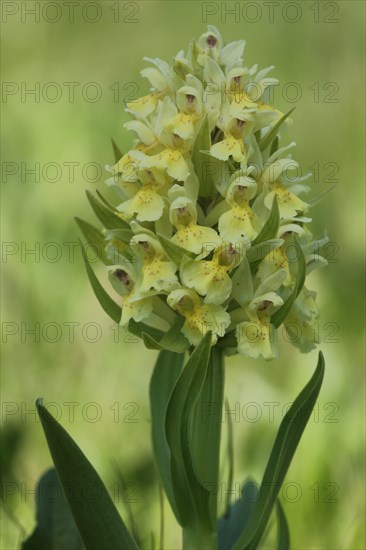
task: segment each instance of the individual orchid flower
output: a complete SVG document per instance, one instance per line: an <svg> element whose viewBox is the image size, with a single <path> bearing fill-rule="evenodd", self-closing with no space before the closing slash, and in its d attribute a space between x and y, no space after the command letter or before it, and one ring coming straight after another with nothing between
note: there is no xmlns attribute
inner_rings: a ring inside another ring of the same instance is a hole
<svg viewBox="0 0 366 550"><path fill-rule="evenodd" d="M253 131L254 126L253 117L249 114L242 114L240 118L231 118L225 128L223 135L223 139L218 142L213 144L210 151L211 155L219 160L226 161L231 157L237 162L242 163L246 163L247 159L247 154L245 149L244 140L246 136Z"/></svg>
<svg viewBox="0 0 366 550"><path fill-rule="evenodd" d="M204 66L208 56L218 62L220 56L222 45L222 38L220 33L216 27L212 25L208 25L208 31L200 36L197 42L198 53L197 60L200 65Z"/></svg>
<svg viewBox="0 0 366 550"><path fill-rule="evenodd" d="M138 174L141 184L136 193L133 197L123 202L118 206L118 210L122 213L125 219L132 219L136 214L136 219L141 222L148 221L155 221L161 218L165 204L163 198L166 194L170 184L171 180L165 173L153 168L149 170L140 170Z"/></svg>
<svg viewBox="0 0 366 550"><path fill-rule="evenodd" d="M137 245L138 250L137 252L142 261L142 267L137 282L138 290L142 295L153 290L159 293L168 293L179 286L179 283L176 274L176 268L172 262L167 258L163 249L157 239L147 234L142 233L134 236L131 240L131 245Z"/></svg>
<svg viewBox="0 0 366 550"><path fill-rule="evenodd" d="M239 173L234 174L234 177L229 187L225 198L231 209L220 216L218 223L219 232L224 241L235 243L247 243L253 240L256 236L258 232L258 221L255 214L250 206L250 202L256 194L257 184L255 180L249 176L241 175L239 170Z"/></svg>
<svg viewBox="0 0 366 550"><path fill-rule="evenodd" d="M201 117L203 105L202 106L203 89L201 81L192 75L187 75L186 80L186 85L180 88L177 92L176 100L179 111L172 119L169 124L172 129L174 134L185 140L192 140L196 132L197 124Z"/></svg>
<svg viewBox="0 0 366 550"><path fill-rule="evenodd" d="M139 286L136 284L138 276L136 270L125 264L113 266L109 268L109 278L114 289L121 295L122 301L122 315L120 323L123 326L127 326L130 320L133 319L137 322L139 322L149 318L153 311L153 299L154 291L142 296Z"/></svg>
<svg viewBox="0 0 366 550"><path fill-rule="evenodd" d="M173 94L175 87L179 85L180 81L168 63L157 58L153 59L145 57L144 60L151 62L156 67L149 67L142 70L141 75L149 80L152 86L152 92L127 104L127 112L128 112L140 119L144 119L154 112L158 105L158 100L169 94Z"/></svg>
<svg viewBox="0 0 366 550"><path fill-rule="evenodd" d="M244 321L237 323L236 328L237 348L239 353L252 358L257 358L261 356L267 360L272 359L278 356L278 335L276 330L271 321L272 314L285 302L278 293L278 291L286 275L283 269L261 282L254 293L250 296L250 290L238 299L241 301L241 308L232 313L232 319L236 318L240 322L240 315L244 317Z"/></svg>
<svg viewBox="0 0 366 550"><path fill-rule="evenodd" d="M307 352L313 350L320 341L317 328L315 324L319 316L318 308L315 302L316 292L310 291L304 286L296 300L284 323L284 326L287 333L287 339L302 352Z"/></svg>
<svg viewBox="0 0 366 550"><path fill-rule="evenodd" d="M189 259L185 259L182 263L180 271L180 275L183 285L189 288L193 288L199 295L204 296L204 302L218 305L223 303L229 298L232 288L232 282L229 273L240 263L243 251L237 249L230 243L221 243L214 251L211 259L204 259L200 256L193 260Z"/></svg>
<svg viewBox="0 0 366 550"><path fill-rule="evenodd" d="M292 170L298 168L298 163L291 159L278 159L271 164L266 166L261 176L260 180L264 187L262 198L265 207L270 210L276 194L281 218L286 220L297 216L308 211L309 205L305 202L291 190L294 185L294 181L290 182L286 180L283 174L285 170Z"/></svg>
<svg viewBox="0 0 366 550"><path fill-rule="evenodd" d="M278 356L278 350L277 333L270 321L272 314L277 308L283 304L282 298L275 293L269 293L256 297L248 304L247 311L249 320L238 324L236 328L236 334L238 345L238 352L244 355L255 359L261 356L267 360L272 359Z"/></svg>
<svg viewBox="0 0 366 550"><path fill-rule="evenodd" d="M174 186L169 195L173 199L170 206L170 220L176 230L175 234L172 236L171 241L186 250L195 254L204 254L205 249L207 254L211 247L215 247L220 244L222 240L214 229L201 225L197 224L197 210L192 200L187 197L185 190L178 186Z"/></svg>
<svg viewBox="0 0 366 550"><path fill-rule="evenodd" d="M287 287L292 285L294 282L290 266L290 263L287 252L292 243L288 242L292 235L295 234L299 237L306 237L306 231L300 224L294 223L281 225L277 235L278 238L283 240L283 244L280 246L269 251L269 253L264 257L259 266L257 276L261 280L265 279L280 269L285 271L286 277L282 284Z"/></svg>
<svg viewBox="0 0 366 550"><path fill-rule="evenodd" d="M208 331L212 331L212 345L216 344L218 337L223 337L230 322L230 316L222 306L204 303L203 299L193 290L184 288L173 290L167 297L167 302L173 309L181 314L185 319L182 329L183 333L192 345L197 345Z"/></svg>

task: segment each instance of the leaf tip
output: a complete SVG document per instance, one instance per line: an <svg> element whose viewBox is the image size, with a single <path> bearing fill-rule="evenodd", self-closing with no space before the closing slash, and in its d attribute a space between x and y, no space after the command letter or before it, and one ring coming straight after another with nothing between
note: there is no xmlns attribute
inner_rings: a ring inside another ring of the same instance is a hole
<svg viewBox="0 0 366 550"><path fill-rule="evenodd" d="M44 406L43 403L43 397L38 397L40 398L37 398L36 402L36 406L37 410L42 407Z"/></svg>

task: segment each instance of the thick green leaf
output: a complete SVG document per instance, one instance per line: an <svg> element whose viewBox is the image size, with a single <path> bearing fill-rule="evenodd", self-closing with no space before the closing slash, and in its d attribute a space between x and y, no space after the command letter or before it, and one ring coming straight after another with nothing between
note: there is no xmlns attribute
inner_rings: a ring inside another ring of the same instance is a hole
<svg viewBox="0 0 366 550"><path fill-rule="evenodd" d="M277 198L275 194L274 198L269 216L266 221L261 231L253 241L251 246L255 246L265 241L271 240L276 238L278 232L280 221L280 215Z"/></svg>
<svg viewBox="0 0 366 550"><path fill-rule="evenodd" d="M48 550L51 548L54 550L82 550L84 547L59 481L55 470L52 468L43 475L37 484L36 497L37 514L36 512L37 525L33 533L22 545L22 550Z"/></svg>
<svg viewBox="0 0 366 550"><path fill-rule="evenodd" d="M75 216L75 220L79 228L82 233L88 244L92 246L94 253L106 264L110 263L106 257L105 252L106 241L101 231L89 223Z"/></svg>
<svg viewBox="0 0 366 550"><path fill-rule="evenodd" d="M278 532L277 539L278 539L277 546L277 550L290 550L290 533L289 528L285 514L282 506L278 498L277 501L276 509L277 513L277 528Z"/></svg>
<svg viewBox="0 0 366 550"><path fill-rule="evenodd" d="M130 229L130 226L119 216L113 211L104 204L96 199L89 191L86 191L87 197L95 214L102 224L105 229Z"/></svg>
<svg viewBox="0 0 366 550"><path fill-rule="evenodd" d="M169 259L178 267L180 266L182 260L186 257L193 259L197 256L194 254L177 245L162 235L157 235L160 243Z"/></svg>
<svg viewBox="0 0 366 550"><path fill-rule="evenodd" d="M272 141L276 136L278 131L281 126L293 111L294 111L295 107L293 107L288 113L284 114L272 128L263 138L259 143L259 147L261 151L263 151L270 145Z"/></svg>
<svg viewBox="0 0 366 550"><path fill-rule="evenodd" d="M207 531L212 527L208 504L209 492L202 485L196 474L190 441L190 421L193 409L201 392L206 375L211 346L211 334L209 331L199 345L195 348L176 383L168 402L166 418L166 436L171 454L171 476L174 495L177 510L177 520L184 527L199 528Z"/></svg>
<svg viewBox="0 0 366 550"><path fill-rule="evenodd" d="M104 289L95 275L91 267L86 254L83 246L80 240L79 241L84 261L89 280L93 290L99 302L103 309L116 323L120 322L122 311L120 305L119 307Z"/></svg>
<svg viewBox="0 0 366 550"><path fill-rule="evenodd" d="M138 547L125 526L111 498L97 472L67 432L53 417L42 404L42 400L38 399L36 404L38 412L56 470L80 534L87 550L98 550L110 548L117 550L137 550ZM90 488L93 488L93 497L90 493Z"/></svg>
<svg viewBox="0 0 366 550"><path fill-rule="evenodd" d="M247 480L244 484L241 493L241 498L236 502L230 506L226 514L219 519L218 524L218 550L231 550L231 549L247 524L257 498L258 492L258 485L252 480Z"/></svg>
<svg viewBox="0 0 366 550"><path fill-rule="evenodd" d="M222 419L222 414L224 394L224 357L223 350L214 346L211 351L204 383L192 414L191 427L191 443L193 459L197 475L202 485L209 489L209 505L212 525L215 525L217 517L217 502L219 483L220 450Z"/></svg>
<svg viewBox="0 0 366 550"><path fill-rule="evenodd" d="M122 158L123 154L121 150L113 138L111 138L112 145L114 156L115 163L116 163Z"/></svg>
<svg viewBox="0 0 366 550"><path fill-rule="evenodd" d="M301 247L295 234L293 243L295 248L296 254L296 259L291 262L297 264L297 270L296 279L293 290L287 299L284 303L274 314L271 318L271 322L277 329L286 318L291 309L305 282L306 274L306 261ZM291 261L290 257L288 261Z"/></svg>
<svg viewBox="0 0 366 550"><path fill-rule="evenodd" d="M177 513L174 496L171 477L170 452L166 437L165 429L167 405L174 386L182 370L184 361L184 354L180 354L169 351L161 351L155 365L150 384L150 400L152 423L152 439L155 459L160 478L172 508Z"/></svg>
<svg viewBox="0 0 366 550"><path fill-rule="evenodd" d="M265 470L258 498L248 523L232 550L256 550L266 528L281 487L303 432L310 417L320 391L324 375L324 358L320 351L317 367L311 379L298 396L282 421Z"/></svg>
<svg viewBox="0 0 366 550"><path fill-rule="evenodd" d="M210 167L210 163L215 163L214 158L211 162L211 158L201 151L210 151L211 145L208 118L206 115L201 124L201 125L194 142L192 152L192 160L195 172L199 182L199 197L211 197L215 190L214 184Z"/></svg>

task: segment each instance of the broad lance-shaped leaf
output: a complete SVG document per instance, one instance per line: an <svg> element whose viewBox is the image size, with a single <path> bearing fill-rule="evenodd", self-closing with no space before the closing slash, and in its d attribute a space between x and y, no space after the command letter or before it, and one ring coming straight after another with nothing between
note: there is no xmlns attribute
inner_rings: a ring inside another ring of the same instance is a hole
<svg viewBox="0 0 366 550"><path fill-rule="evenodd" d="M152 423L152 439L155 459L160 478L172 508L177 516L177 512L171 478L170 451L166 437L165 429L167 406L171 393L183 367L184 359L184 354L180 354L169 351L161 351L155 365L150 384L150 400Z"/></svg>
<svg viewBox="0 0 366 550"><path fill-rule="evenodd" d="M80 240L79 241L86 269L90 283L95 294L99 302L103 309L116 323L120 322L122 311L120 305L119 307L104 289L95 275L91 267L85 251L83 246Z"/></svg>
<svg viewBox="0 0 366 550"><path fill-rule="evenodd" d="M277 513L277 533L278 531L277 538L278 539L277 546L277 550L290 550L290 533L289 528L285 514L282 506L278 498L277 501L276 509Z"/></svg>
<svg viewBox="0 0 366 550"><path fill-rule="evenodd" d="M116 550L137 550L138 546L128 531L103 483L95 469L63 427L59 424L43 405L42 400L38 399L36 405L52 458L60 481L82 539L87 550L98 550L112 548ZM93 487L96 497L90 499L90 487Z"/></svg>
<svg viewBox="0 0 366 550"><path fill-rule="evenodd" d="M201 392L206 375L211 346L211 334L209 331L200 343L194 350L179 377L173 390L168 403L166 417L166 436L171 454L171 476L177 514L177 519L181 526L201 529L207 531L212 530L211 520L208 505L209 492L202 485L197 476L193 459L190 441L190 421L193 409Z"/></svg>
<svg viewBox="0 0 366 550"><path fill-rule="evenodd" d="M199 197L211 197L215 190L210 162L214 168L216 166L215 159L211 160L212 157L206 156L208 155L201 151L209 151L211 147L211 143L209 129L208 117L206 115L201 124L201 125L194 142L192 152L192 160L195 172L200 184L199 193Z"/></svg>
<svg viewBox="0 0 366 550"><path fill-rule="evenodd" d="M87 197L93 209L95 214L102 224L105 229L130 229L129 225L120 217L114 212L106 206L101 202L96 199L88 190L86 192Z"/></svg>
<svg viewBox="0 0 366 550"><path fill-rule="evenodd" d="M294 106L288 113L284 114L272 128L263 138L259 143L259 147L261 151L263 151L270 145L272 141L276 136L278 131L281 126L294 110L295 108Z"/></svg>
<svg viewBox="0 0 366 550"><path fill-rule="evenodd" d="M276 238L278 232L280 221L280 215L277 198L275 194L274 198L269 216L266 221L257 237L252 241L252 246L255 246L265 241L271 240Z"/></svg>
<svg viewBox="0 0 366 550"><path fill-rule="evenodd" d="M105 253L105 249L106 243L104 236L101 231L89 223L77 217L74 218L74 219L87 242L93 249L93 250L99 259L103 260L104 263L109 264L110 262L106 257Z"/></svg>
<svg viewBox="0 0 366 550"><path fill-rule="evenodd" d="M56 549L83 550L84 546L61 487L56 471L52 468L43 475L37 484L36 493L36 505L37 509L36 513L37 525L32 534L25 540L21 546L22 550L48 550L52 548Z"/></svg>
<svg viewBox="0 0 366 550"><path fill-rule="evenodd" d="M212 346L207 371L203 386L192 414L191 429L191 442L193 459L198 477L202 485L209 490L209 505L212 524L216 524L217 514L217 502L219 482L220 446L221 438L222 416L224 393L224 355L222 349Z"/></svg>
<svg viewBox="0 0 366 550"><path fill-rule="evenodd" d="M246 527L233 547L233 550L256 550L264 533L283 482L303 432L310 417L320 391L324 375L324 358L320 351L317 367L311 379L298 396L282 421L265 470L258 497Z"/></svg>
<svg viewBox="0 0 366 550"><path fill-rule="evenodd" d="M271 318L271 322L277 329L281 324L285 320L291 309L296 299L304 285L306 276L306 261L301 247L296 236L295 235L293 243L295 250L296 258L291 260L289 257L290 265L296 263L297 265L297 269L296 278L293 290L287 299L284 303L274 314Z"/></svg>

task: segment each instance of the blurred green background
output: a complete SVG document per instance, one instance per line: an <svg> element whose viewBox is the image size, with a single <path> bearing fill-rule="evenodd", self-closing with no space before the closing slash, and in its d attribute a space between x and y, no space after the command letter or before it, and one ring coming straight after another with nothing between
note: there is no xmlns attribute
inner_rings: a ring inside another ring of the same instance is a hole
<svg viewBox="0 0 366 550"><path fill-rule="evenodd" d="M315 236L327 228L333 248L327 249L333 260L329 267L311 275L310 287L317 290L321 315L319 327L327 368L324 385L313 417L308 426L286 480L281 497L290 522L294 549L364 549L364 313L363 309L364 251L364 91L363 86L364 2L346 0L342 2L205 2L183 1L103 2L59 3L43 2L2 2L3 119L2 192L3 203L2 390L2 459L3 477L1 550L17 548L24 529L28 534L34 527L34 488L38 478L51 464L46 442L34 412L34 400L41 395L101 474L125 518L128 499L143 533L145 548L149 548L150 531L159 534L158 487L151 454L148 385L156 353L116 332L93 296L75 243L78 233L73 216L95 221L85 198L85 190L104 189L105 165L112 162L111 136L126 151L132 139L121 126L126 119L123 100L148 92L148 82L139 76L144 56L172 59L173 55L206 30L206 23L217 25L226 41L244 38L247 42L245 57L246 65L276 66L275 75L281 82L275 93L277 105L284 112L297 105L285 143L293 139L299 144L295 155L305 171L314 170L313 196L337 181L338 185L313 211ZM286 405L292 401L313 372L318 352L302 355L288 343L282 342L281 359L268 363L236 357L228 358L226 393L237 415L234 419L236 457L234 482L237 491L248 473L259 481ZM180 532L171 514L167 512L166 548L180 548ZM123 473L125 486L118 477L116 463ZM225 489L222 485L221 508L225 506ZM102 266L96 272L104 277ZM236 15L226 13L234 7Z"/></svg>

